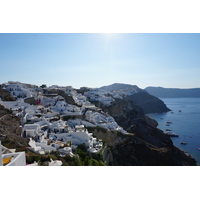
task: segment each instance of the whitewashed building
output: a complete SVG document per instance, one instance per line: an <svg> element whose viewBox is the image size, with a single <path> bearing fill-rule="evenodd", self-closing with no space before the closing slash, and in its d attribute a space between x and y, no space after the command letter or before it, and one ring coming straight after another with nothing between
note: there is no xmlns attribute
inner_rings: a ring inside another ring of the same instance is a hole
<svg viewBox="0 0 200 200"><path fill-rule="evenodd" d="M35 91L34 93L34 89L29 88L28 89L26 85L18 82L14 82L10 81L7 83L3 84L3 89L4 89L10 92L11 96L16 97L14 98L18 98L23 97L23 98L27 97L27 98L31 97L36 96Z"/></svg>

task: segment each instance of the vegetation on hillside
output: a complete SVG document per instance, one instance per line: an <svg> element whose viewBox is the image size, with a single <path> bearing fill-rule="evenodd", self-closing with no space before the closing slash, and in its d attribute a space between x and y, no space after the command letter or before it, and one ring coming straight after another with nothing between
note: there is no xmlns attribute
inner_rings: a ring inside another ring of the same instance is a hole
<svg viewBox="0 0 200 200"><path fill-rule="evenodd" d="M97 153L99 154L89 153L87 150L87 146L86 148L85 144L80 144L76 150L75 154L72 158L68 155L64 156L66 157L61 157L59 151L53 151L50 153L46 153L45 155L39 154L37 154L31 151L26 147L21 147L16 149L17 152L24 151L25 151L26 155L26 163L29 164L36 162L41 166L48 166L48 162L50 162L52 158L52 160L58 160L62 161L62 166L106 166L103 160L102 153L103 152Z"/></svg>

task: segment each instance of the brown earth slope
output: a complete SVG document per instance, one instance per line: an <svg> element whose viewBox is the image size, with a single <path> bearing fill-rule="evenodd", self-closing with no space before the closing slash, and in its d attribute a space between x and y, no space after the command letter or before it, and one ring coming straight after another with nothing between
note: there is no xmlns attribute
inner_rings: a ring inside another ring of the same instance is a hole
<svg viewBox="0 0 200 200"><path fill-rule="evenodd" d="M27 146L27 139L21 137L21 134L22 130L20 126L20 120L18 117L11 115L9 110L5 109L1 104L0 107L0 140L1 140L3 145L8 148L18 148L22 146Z"/></svg>

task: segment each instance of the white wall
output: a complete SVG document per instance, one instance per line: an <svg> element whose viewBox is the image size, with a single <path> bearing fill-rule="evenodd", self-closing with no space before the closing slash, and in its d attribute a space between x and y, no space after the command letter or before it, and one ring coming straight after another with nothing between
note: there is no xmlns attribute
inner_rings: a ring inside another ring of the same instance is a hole
<svg viewBox="0 0 200 200"><path fill-rule="evenodd" d="M24 166L26 165L26 161L25 152L19 152L15 153L5 154L4 153L3 158L5 158L13 156L15 157L13 161L7 164L6 166Z"/></svg>

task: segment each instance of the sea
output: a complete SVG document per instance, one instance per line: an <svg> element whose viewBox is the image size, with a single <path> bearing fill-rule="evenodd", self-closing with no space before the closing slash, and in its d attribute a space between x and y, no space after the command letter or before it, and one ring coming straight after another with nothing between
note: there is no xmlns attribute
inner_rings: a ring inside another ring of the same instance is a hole
<svg viewBox="0 0 200 200"><path fill-rule="evenodd" d="M189 153L197 162L198 167L200 164L200 150L197 149L200 148L200 98L160 98L166 105L171 111L163 113L154 113L148 114L148 116L154 119L158 122L158 128L162 130L164 132L166 132L166 129L170 129L175 133L179 135L179 137L171 137L172 140L174 145L185 152ZM166 121L169 121L171 122L168 127ZM184 140L187 144L185 145L181 144Z"/></svg>

